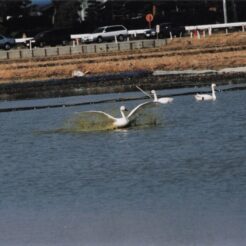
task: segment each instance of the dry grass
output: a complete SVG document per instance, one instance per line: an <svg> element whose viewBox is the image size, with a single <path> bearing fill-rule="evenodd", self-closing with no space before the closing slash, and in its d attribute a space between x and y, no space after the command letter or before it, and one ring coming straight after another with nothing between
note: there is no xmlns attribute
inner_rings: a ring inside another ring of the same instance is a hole
<svg viewBox="0 0 246 246"><path fill-rule="evenodd" d="M163 47L163 49L167 48L168 49L172 48L175 49L179 48L182 49L187 49L196 47L197 48L201 48L220 47L229 46L242 45L246 45L246 34L244 33L238 32L240 33L233 33L228 35L222 34L213 35L205 38L198 39L194 38L192 39L188 38L178 39L173 40L169 45L169 47Z"/></svg>
<svg viewBox="0 0 246 246"><path fill-rule="evenodd" d="M100 55L99 57L92 56L86 58L82 56L67 57L58 59L56 58L44 60L36 60L16 62L5 64L0 64L0 83L16 81L21 82L29 80L34 80L60 78L70 78L73 70L90 71L91 74L102 73L128 71L143 69L154 70L158 69L169 70L200 69L217 69L227 67L246 66L246 50L211 52L207 48L235 46L238 47L246 45L246 34L239 33L228 35L217 35L201 40L187 38L175 39L167 45L157 49L141 50L131 53L127 52L119 54ZM187 53L187 51L196 49L196 52ZM183 55L180 55L180 51L183 51ZM138 56L142 54L142 58ZM158 56L155 54L163 54Z"/></svg>

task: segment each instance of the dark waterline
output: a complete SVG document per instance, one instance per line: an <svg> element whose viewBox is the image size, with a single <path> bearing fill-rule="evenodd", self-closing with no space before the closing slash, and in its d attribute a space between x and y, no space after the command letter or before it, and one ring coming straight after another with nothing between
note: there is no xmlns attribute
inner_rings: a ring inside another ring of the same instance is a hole
<svg viewBox="0 0 246 246"><path fill-rule="evenodd" d="M0 141L0 244L4 246L49 245L188 245L241 245L245 245L246 211L245 207L246 201L246 127L246 100L245 91L231 91L218 94L216 102L196 102L192 96L175 97L174 103L156 108L162 124L161 125L118 131L92 132L88 133L56 132L74 113L93 109L118 114L120 105L125 104L129 109L144 101L132 101L63 108L47 109L32 111L1 113ZM51 131L46 134L39 133L43 131Z"/></svg>

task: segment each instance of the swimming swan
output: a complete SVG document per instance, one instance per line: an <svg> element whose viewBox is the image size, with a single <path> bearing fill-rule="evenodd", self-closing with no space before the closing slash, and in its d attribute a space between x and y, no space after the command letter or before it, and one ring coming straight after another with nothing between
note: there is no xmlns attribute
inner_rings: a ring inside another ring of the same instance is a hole
<svg viewBox="0 0 246 246"><path fill-rule="evenodd" d="M211 86L212 91L212 95L206 94L197 94L196 93L195 98L197 101L210 100L216 100L215 89L214 89L216 86L216 84L212 83Z"/></svg>
<svg viewBox="0 0 246 246"><path fill-rule="evenodd" d="M135 119L138 113L148 105L152 104L152 102L146 102L144 103L143 103L134 108L127 116L124 112L128 111L125 106L121 106L120 108L120 112L122 116L121 118L116 118L102 111L87 111L87 113L100 114L98 115L104 116L109 120L110 120L113 125L114 128L123 128L129 126Z"/></svg>
<svg viewBox="0 0 246 246"><path fill-rule="evenodd" d="M155 90L151 90L151 94L153 94L154 98L154 102L155 102L163 104L171 103L173 100L173 98L169 97L157 98L157 95Z"/></svg>

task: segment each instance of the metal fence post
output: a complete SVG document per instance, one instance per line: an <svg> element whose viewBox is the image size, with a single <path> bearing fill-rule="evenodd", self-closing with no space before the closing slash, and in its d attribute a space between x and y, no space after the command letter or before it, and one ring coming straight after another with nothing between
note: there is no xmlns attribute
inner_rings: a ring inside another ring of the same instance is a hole
<svg viewBox="0 0 246 246"><path fill-rule="evenodd" d="M172 32L168 33L170 34L170 40L172 40L173 39Z"/></svg>

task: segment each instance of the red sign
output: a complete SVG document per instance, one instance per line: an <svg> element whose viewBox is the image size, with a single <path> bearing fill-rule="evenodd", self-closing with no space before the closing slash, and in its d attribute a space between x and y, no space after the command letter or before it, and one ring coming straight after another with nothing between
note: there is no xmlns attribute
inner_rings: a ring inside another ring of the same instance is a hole
<svg viewBox="0 0 246 246"><path fill-rule="evenodd" d="M150 22L153 21L154 18L152 14L147 14L145 17L146 21Z"/></svg>

